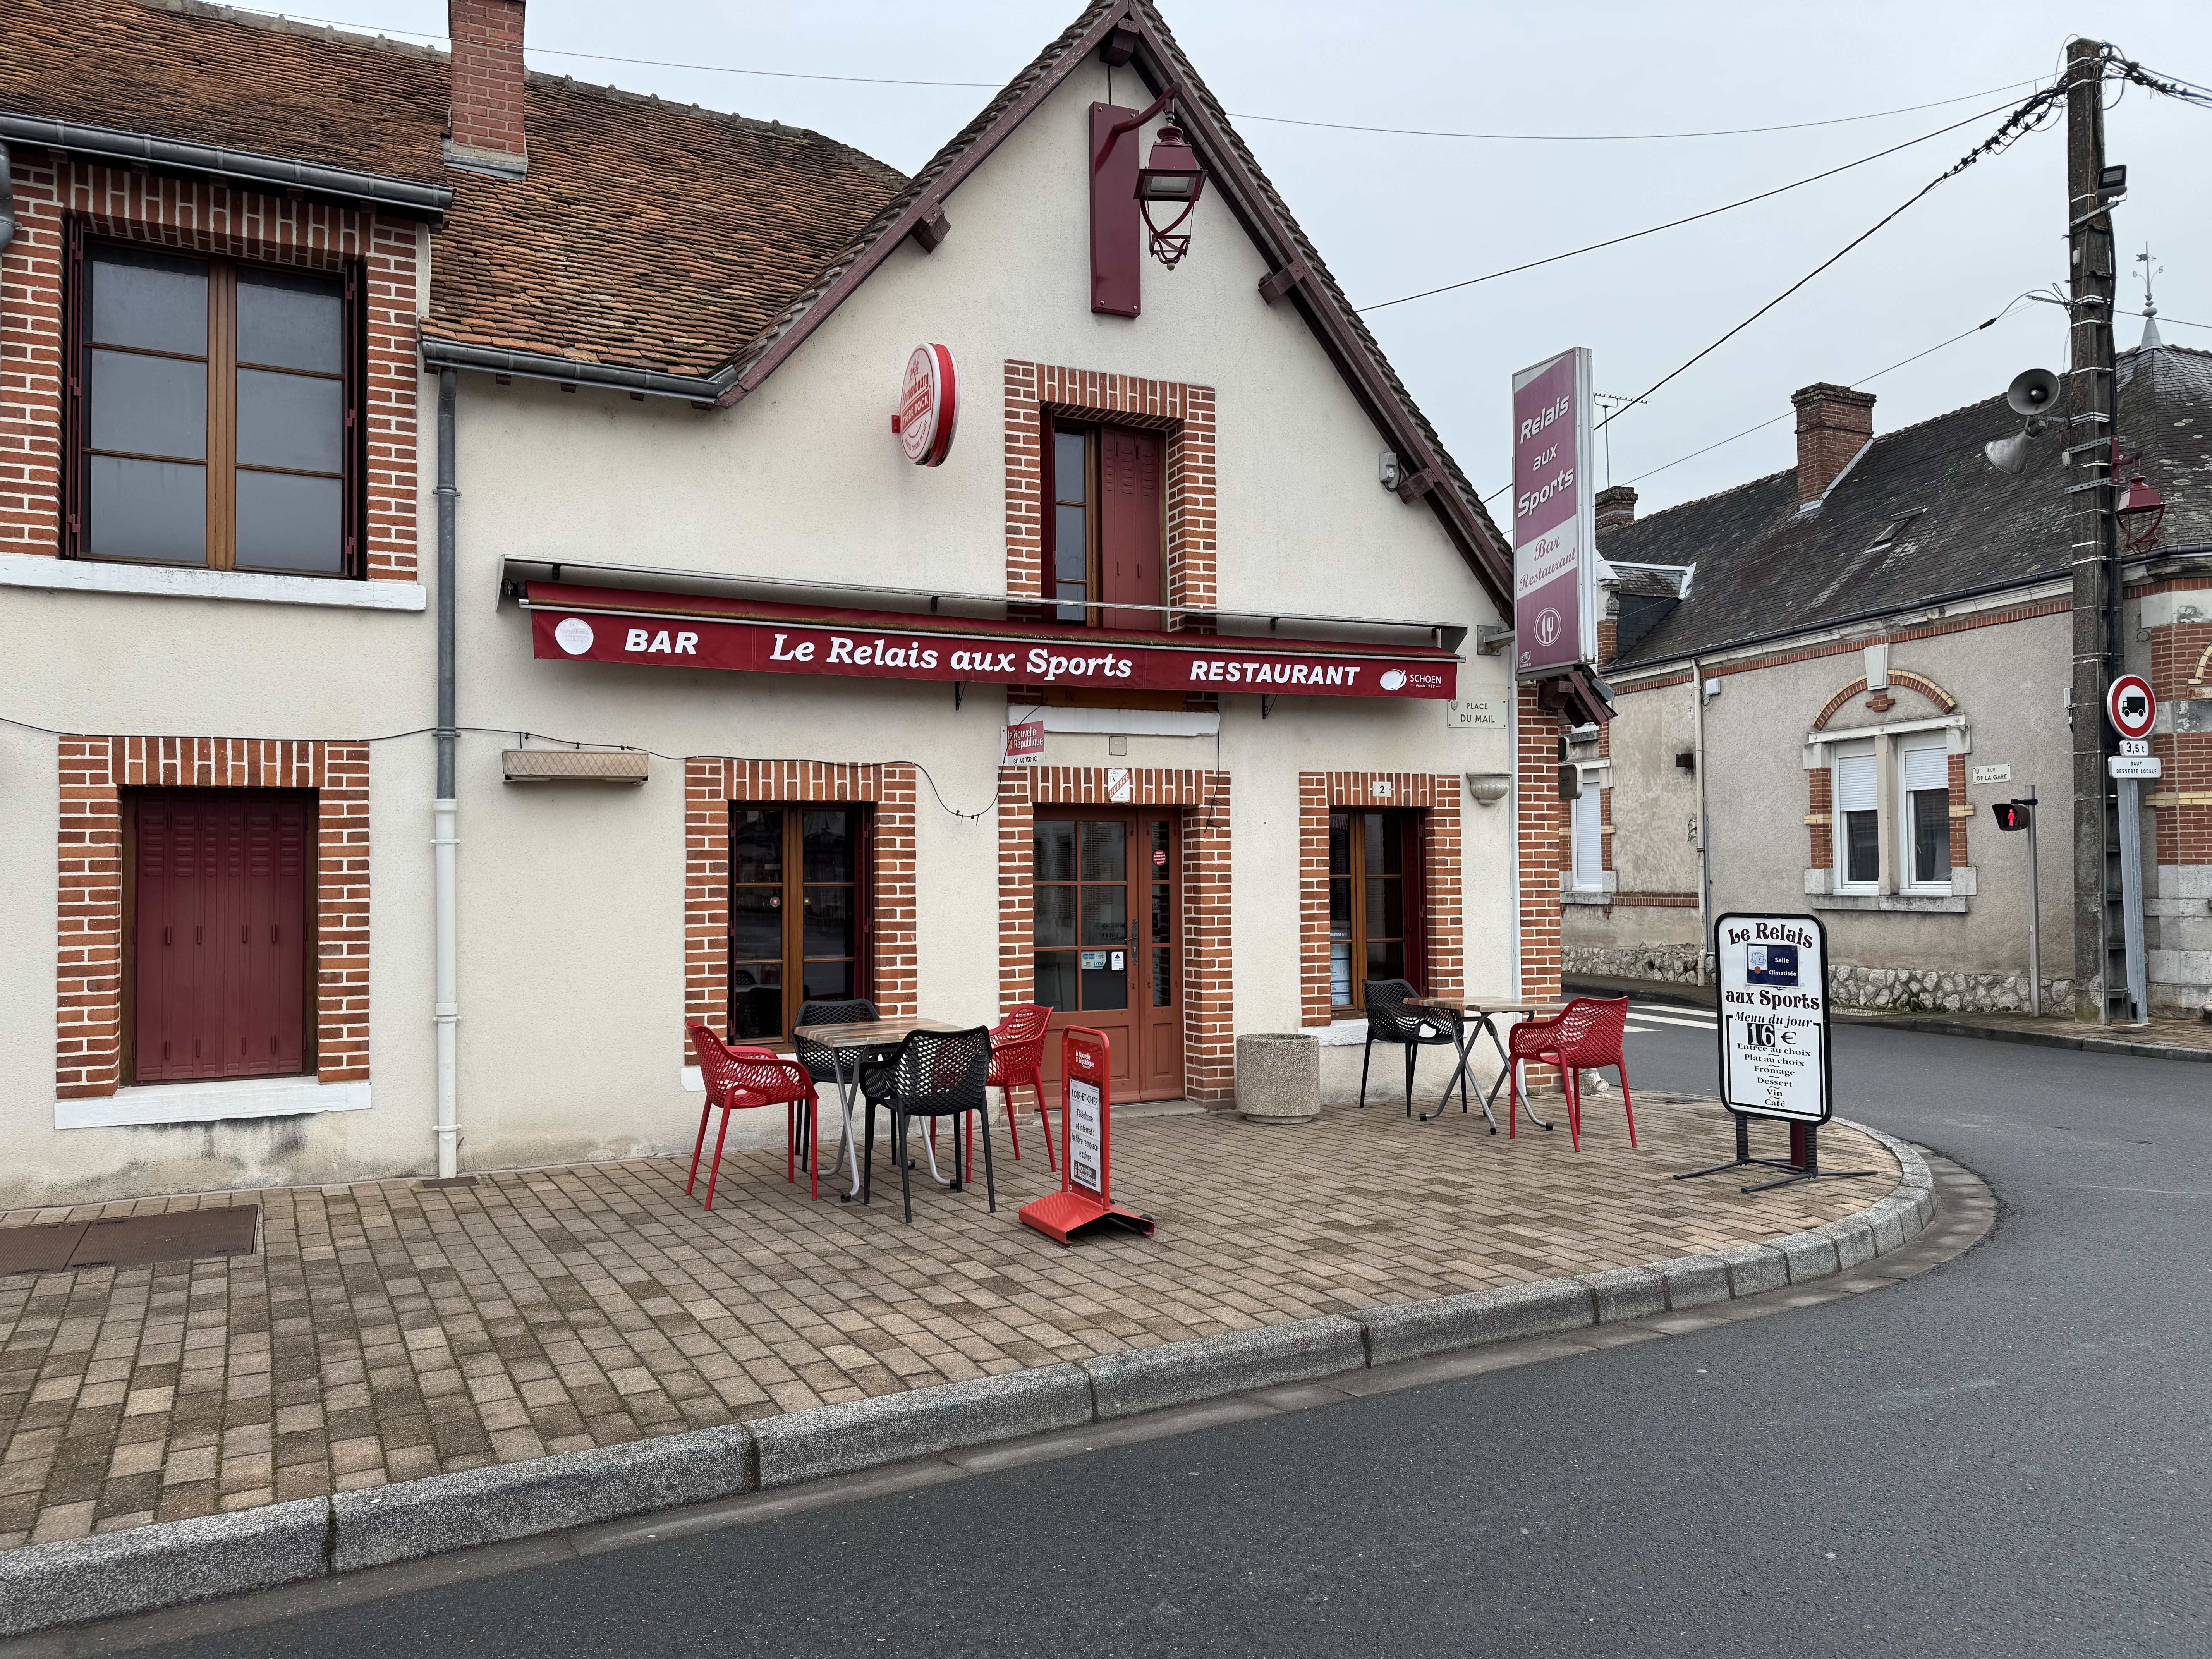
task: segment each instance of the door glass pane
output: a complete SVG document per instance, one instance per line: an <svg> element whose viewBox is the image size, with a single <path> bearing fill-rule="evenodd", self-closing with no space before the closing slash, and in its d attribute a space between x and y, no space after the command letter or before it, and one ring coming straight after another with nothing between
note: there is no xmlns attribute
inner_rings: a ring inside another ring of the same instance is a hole
<svg viewBox="0 0 2212 1659"><path fill-rule="evenodd" d="M1330 948L1330 975L1332 1003L1337 1007L1354 1007L1352 968L1352 950L1347 930L1346 936L1332 939Z"/></svg>
<svg viewBox="0 0 2212 1659"><path fill-rule="evenodd" d="M1039 946L1066 946L1076 944L1077 895L1079 890L1073 886L1040 887L1035 890L1033 908L1033 942Z"/></svg>
<svg viewBox="0 0 2212 1659"><path fill-rule="evenodd" d="M1125 886L1115 884L1082 887L1082 945L1122 947L1129 943L1127 922L1127 893Z"/></svg>
<svg viewBox="0 0 2212 1659"><path fill-rule="evenodd" d="M204 459L206 453L207 372L204 363L97 349L90 354L90 446L95 449L186 459Z"/></svg>
<svg viewBox="0 0 2212 1659"><path fill-rule="evenodd" d="M1171 974L1170 951L1165 947L1156 947L1153 951L1152 988L1152 1006L1163 1008L1173 1006L1173 984Z"/></svg>
<svg viewBox="0 0 2212 1659"><path fill-rule="evenodd" d="M780 966L766 964L732 970L730 1022L733 1040L773 1040L782 1036L782 988Z"/></svg>
<svg viewBox="0 0 2212 1659"><path fill-rule="evenodd" d="M1367 951L1368 969L1366 977L1371 980L1404 979L1404 957L1402 941L1384 941L1370 939Z"/></svg>
<svg viewBox="0 0 2212 1659"><path fill-rule="evenodd" d="M1332 813L1329 819L1329 866L1331 877L1348 877L1350 873L1350 842L1349 814Z"/></svg>
<svg viewBox="0 0 2212 1659"><path fill-rule="evenodd" d="M1129 1006L1127 955L1123 953L1124 966L1118 969L1110 965L1113 953L1093 951L1083 953L1085 961L1094 961L1104 957L1107 965L1096 967L1087 966L1081 970L1082 1009L1088 1011L1124 1010Z"/></svg>
<svg viewBox="0 0 2212 1659"><path fill-rule="evenodd" d="M1127 875L1127 824L1119 821L1085 822L1082 826L1081 848L1082 860L1081 878L1085 881L1126 881Z"/></svg>
<svg viewBox="0 0 2212 1659"><path fill-rule="evenodd" d="M1167 945L1172 942L1171 927L1172 916L1171 887L1166 883L1157 883L1152 885L1151 939L1155 945Z"/></svg>
<svg viewBox="0 0 2212 1659"><path fill-rule="evenodd" d="M782 814L780 808L754 809L733 809L731 820L730 878L734 884L780 883L782 878Z"/></svg>
<svg viewBox="0 0 2212 1659"><path fill-rule="evenodd" d="M806 811L802 816L804 879L808 882L849 882L854 880L852 848L848 811Z"/></svg>
<svg viewBox="0 0 2212 1659"><path fill-rule="evenodd" d="M1034 1000L1041 1006L1055 1010L1077 1008L1077 952L1068 951L1038 951L1034 957Z"/></svg>
<svg viewBox="0 0 2212 1659"><path fill-rule="evenodd" d="M848 960L808 961L804 965L803 983L805 998L808 1000L842 1000L854 997L853 963Z"/></svg>
<svg viewBox="0 0 2212 1659"><path fill-rule="evenodd" d="M88 512L87 533L90 552L99 557L204 564L206 557L206 474L203 465L125 459L94 455L88 462Z"/></svg>
<svg viewBox="0 0 2212 1659"><path fill-rule="evenodd" d="M1081 584L1087 579L1086 514L1084 507L1062 505L1055 507L1054 574L1060 581Z"/></svg>
<svg viewBox="0 0 2212 1659"><path fill-rule="evenodd" d="M96 343L204 356L207 346L207 265L203 262L144 250L103 248L93 255L91 339Z"/></svg>
<svg viewBox="0 0 2212 1659"><path fill-rule="evenodd" d="M804 951L806 957L848 957L854 954L854 921L850 886L811 886L805 887L803 929Z"/></svg>
<svg viewBox="0 0 2212 1659"><path fill-rule="evenodd" d="M1074 880L1076 873L1076 826L1073 821L1037 819L1033 828L1034 880L1038 883Z"/></svg>
<svg viewBox="0 0 2212 1659"><path fill-rule="evenodd" d="M730 934L732 963L781 964L783 952L783 915L780 887L741 887L733 889L730 896Z"/></svg>
<svg viewBox="0 0 2212 1659"><path fill-rule="evenodd" d="M236 374L238 461L241 465L277 468L302 471L336 473L343 469L343 383L337 380L241 368Z"/></svg>
<svg viewBox="0 0 2212 1659"><path fill-rule="evenodd" d="M244 567L336 574L343 568L343 485L338 478L240 470L235 476L237 527L236 561Z"/></svg>
<svg viewBox="0 0 2212 1659"><path fill-rule="evenodd" d="M1079 431L1056 431L1054 447L1054 500L1057 502L1083 504L1087 499L1086 434Z"/></svg>
<svg viewBox="0 0 2212 1659"><path fill-rule="evenodd" d="M1370 938L1402 938L1402 881L1370 875L1367 880L1367 929Z"/></svg>
<svg viewBox="0 0 2212 1659"><path fill-rule="evenodd" d="M240 270L237 278L238 358L243 362L335 374L342 369L342 285L336 278L282 271Z"/></svg>
<svg viewBox="0 0 2212 1659"><path fill-rule="evenodd" d="M1370 813L1364 816L1362 824L1364 842L1365 868L1368 875L1398 874L1401 870L1402 837L1399 832L1399 820L1393 815Z"/></svg>

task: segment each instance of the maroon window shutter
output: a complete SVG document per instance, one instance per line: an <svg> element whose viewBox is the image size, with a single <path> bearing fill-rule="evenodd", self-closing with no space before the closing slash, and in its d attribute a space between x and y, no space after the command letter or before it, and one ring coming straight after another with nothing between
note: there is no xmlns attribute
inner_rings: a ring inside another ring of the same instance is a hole
<svg viewBox="0 0 2212 1659"><path fill-rule="evenodd" d="M1428 815L1424 812L1405 813L1401 821L1401 876L1406 977L1425 994L1432 991L1428 976L1429 942L1429 914L1426 861L1428 837Z"/></svg>
<svg viewBox="0 0 2212 1659"><path fill-rule="evenodd" d="M877 815L872 805L854 807L857 820L854 908L857 922L854 982L854 996L873 1001L877 996Z"/></svg>
<svg viewBox="0 0 2212 1659"><path fill-rule="evenodd" d="M1133 128L1114 141L1112 152L1101 167L1097 161L1114 125L1139 112L1135 110L1096 102L1090 106L1089 145L1085 161L1090 181L1092 312L1134 319L1140 312L1142 243L1140 234L1140 207L1135 198L1141 133Z"/></svg>
<svg viewBox="0 0 2212 1659"><path fill-rule="evenodd" d="M176 1043L171 1028L179 1012L179 964L190 943L179 949L174 900L178 887L177 827L167 802L155 799L136 802L134 893L136 933L135 1081L155 1081L168 1078Z"/></svg>
<svg viewBox="0 0 2212 1659"><path fill-rule="evenodd" d="M63 485L62 556L79 557L82 544L85 492L83 448L85 339L88 324L89 291L82 218L72 216L66 221L63 321L63 388L61 474Z"/></svg>
<svg viewBox="0 0 2212 1659"><path fill-rule="evenodd" d="M1162 495L1163 441L1156 432L1109 427L1100 431L1100 599L1104 605L1158 607L1163 602L1161 574L1164 518ZM1104 627L1156 630L1163 625L1158 609L1108 609L1101 612Z"/></svg>

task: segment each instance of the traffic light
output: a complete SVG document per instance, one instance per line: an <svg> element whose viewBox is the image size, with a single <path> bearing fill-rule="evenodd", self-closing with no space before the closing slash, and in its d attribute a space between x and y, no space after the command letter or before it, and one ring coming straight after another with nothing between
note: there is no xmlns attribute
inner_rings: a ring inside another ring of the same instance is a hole
<svg viewBox="0 0 2212 1659"><path fill-rule="evenodd" d="M1991 810L2000 831L2017 831L2026 830L2028 826L2032 803L2015 800L1993 803Z"/></svg>

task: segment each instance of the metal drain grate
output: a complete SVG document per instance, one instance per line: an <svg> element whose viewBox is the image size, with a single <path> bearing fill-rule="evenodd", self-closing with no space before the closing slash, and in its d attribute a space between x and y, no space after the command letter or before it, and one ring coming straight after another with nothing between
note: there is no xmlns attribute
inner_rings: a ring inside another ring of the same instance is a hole
<svg viewBox="0 0 2212 1659"><path fill-rule="evenodd" d="M94 1220L0 1228L0 1275L52 1272L99 1266L132 1266L219 1255L252 1255L255 1249L258 1206L238 1206Z"/></svg>

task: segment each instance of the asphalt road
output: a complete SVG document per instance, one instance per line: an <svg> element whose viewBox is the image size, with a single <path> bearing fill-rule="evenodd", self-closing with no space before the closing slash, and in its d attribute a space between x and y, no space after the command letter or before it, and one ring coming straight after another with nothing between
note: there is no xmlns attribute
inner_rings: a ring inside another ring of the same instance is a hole
<svg viewBox="0 0 2212 1659"><path fill-rule="evenodd" d="M582 1655L1014 1654L2141 1655L2212 1653L2212 1395L2206 1367L2212 1328L2212 1067L1850 1027L1838 1036L1838 1109L1944 1152L1983 1175L2002 1204L1998 1228L1967 1255L1901 1285L1772 1317L1188 1434L252 1626L155 1650L176 1656ZM1711 1039L1694 1024L1638 1018L1630 1081L1659 1090L1711 1089Z"/></svg>

